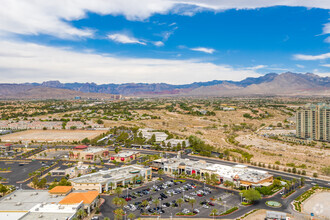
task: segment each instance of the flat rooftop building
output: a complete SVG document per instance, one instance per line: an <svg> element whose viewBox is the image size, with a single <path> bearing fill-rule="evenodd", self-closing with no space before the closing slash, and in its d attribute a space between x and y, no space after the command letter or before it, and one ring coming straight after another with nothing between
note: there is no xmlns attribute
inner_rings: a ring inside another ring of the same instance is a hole
<svg viewBox="0 0 330 220"><path fill-rule="evenodd" d="M179 157L174 158L166 159L160 159L153 161L153 167L157 167L163 169L165 173L172 174L176 172L179 174L184 173L188 175L200 175L203 179L206 173L210 175L215 174L219 179L219 184L227 180L233 182L238 186L242 186L249 187L254 186L267 185L271 184L273 180L273 176L266 171L254 169L249 168L243 165L230 166L219 164L212 163L208 163L202 160L197 161L188 159L183 159Z"/></svg>
<svg viewBox="0 0 330 220"><path fill-rule="evenodd" d="M79 209L83 207L83 203L82 202L75 204L71 205L51 204L39 204L35 206L27 213L23 216L18 219L20 220L34 220L38 219L45 220L70 220L77 216L76 215L76 214Z"/></svg>
<svg viewBox="0 0 330 220"><path fill-rule="evenodd" d="M117 154L111 155L110 158L111 161L123 162L132 161L130 160L135 160L140 154L140 152L136 151L122 151Z"/></svg>
<svg viewBox="0 0 330 220"><path fill-rule="evenodd" d="M5 196L0 199L0 220L11 220L18 219L27 213L31 209L35 206L39 204L49 204L53 203L54 204L60 202L65 196L53 195L49 194L47 190L17 190Z"/></svg>
<svg viewBox="0 0 330 220"><path fill-rule="evenodd" d="M150 169L152 168L139 165L129 165L131 166L126 166L118 168L107 170L102 170L95 173L84 175L83 176L71 179L70 180L74 189L77 190L96 190L101 193L110 189L115 188L119 185L123 186L129 183L133 182L134 177L141 177L145 180L151 179L152 174Z"/></svg>

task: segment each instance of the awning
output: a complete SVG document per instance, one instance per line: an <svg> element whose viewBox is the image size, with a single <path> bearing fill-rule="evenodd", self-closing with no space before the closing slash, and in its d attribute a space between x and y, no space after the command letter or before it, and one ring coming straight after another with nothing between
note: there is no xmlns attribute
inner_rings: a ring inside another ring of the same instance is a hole
<svg viewBox="0 0 330 220"><path fill-rule="evenodd" d="M273 184L270 182L265 182L260 184L260 185L265 186L269 186Z"/></svg>

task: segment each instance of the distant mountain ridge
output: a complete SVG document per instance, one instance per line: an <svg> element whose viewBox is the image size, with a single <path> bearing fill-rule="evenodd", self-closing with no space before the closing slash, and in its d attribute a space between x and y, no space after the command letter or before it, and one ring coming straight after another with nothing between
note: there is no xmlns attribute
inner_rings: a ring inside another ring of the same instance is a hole
<svg viewBox="0 0 330 220"><path fill-rule="evenodd" d="M62 83L58 81L48 81L41 83L9 84L0 84L0 93L0 97L4 95L3 92L8 90L2 88L11 85L22 85L22 87L35 87L71 90L83 93L89 93L118 94L126 96L211 96L241 96L264 95L311 96L315 95L320 96L330 96L330 77L323 77L310 73L304 73L306 74L286 72L281 74L271 73L255 78L249 77L241 81L232 81L216 80L205 82L196 82L189 84L175 85L164 83L142 83L104 84L98 85L94 83Z"/></svg>

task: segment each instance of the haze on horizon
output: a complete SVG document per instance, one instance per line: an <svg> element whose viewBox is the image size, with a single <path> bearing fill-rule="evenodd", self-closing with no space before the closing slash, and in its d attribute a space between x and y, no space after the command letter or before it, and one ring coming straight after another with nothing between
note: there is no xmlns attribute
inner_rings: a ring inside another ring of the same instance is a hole
<svg viewBox="0 0 330 220"><path fill-rule="evenodd" d="M48 1L36 0L32 1L4 0L0 9L0 59L1 83L42 82L52 80L58 80L62 82L94 82L98 84L139 82L144 83L159 83L184 84L217 80L229 80L238 81L250 77L258 77L271 72L280 73L289 71L303 73L309 72L322 76L330 76L330 55L329 51L330 35L329 11L330 2L319 0L314 1L302 0L298 2L268 0L236 1L164 0L143 0L139 1L129 0L124 1L116 0L109 1L101 0L68 0Z"/></svg>

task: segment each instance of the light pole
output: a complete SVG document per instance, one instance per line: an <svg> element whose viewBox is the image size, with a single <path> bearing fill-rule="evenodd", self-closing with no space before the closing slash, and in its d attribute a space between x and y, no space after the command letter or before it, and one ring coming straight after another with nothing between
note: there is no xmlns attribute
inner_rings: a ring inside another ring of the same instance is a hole
<svg viewBox="0 0 330 220"><path fill-rule="evenodd" d="M126 220L127 216L126 215L126 211L124 212L125 218L125 220Z"/></svg>
<svg viewBox="0 0 330 220"><path fill-rule="evenodd" d="M170 219L171 220L172 220L172 214L171 212Z"/></svg>
<svg viewBox="0 0 330 220"><path fill-rule="evenodd" d="M225 206L224 204L225 210L226 213L226 201L224 201Z"/></svg>
<svg viewBox="0 0 330 220"><path fill-rule="evenodd" d="M242 199L242 197L243 193L241 192L239 193L241 197L241 204L243 202Z"/></svg>
<svg viewBox="0 0 330 220"><path fill-rule="evenodd" d="M126 198L128 198L128 186L127 189L127 194Z"/></svg>

